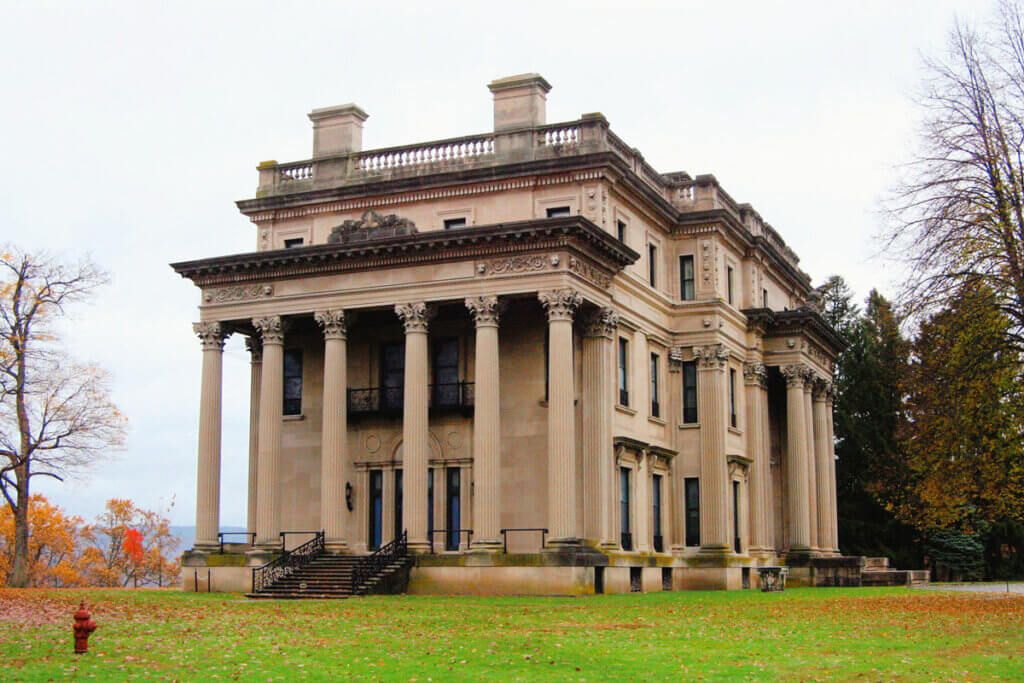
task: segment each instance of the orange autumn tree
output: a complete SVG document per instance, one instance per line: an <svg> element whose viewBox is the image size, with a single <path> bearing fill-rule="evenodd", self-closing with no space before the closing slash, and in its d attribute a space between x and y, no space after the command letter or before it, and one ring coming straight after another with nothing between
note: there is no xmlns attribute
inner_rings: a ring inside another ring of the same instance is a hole
<svg viewBox="0 0 1024 683"><path fill-rule="evenodd" d="M172 534L166 513L142 509L127 499L112 499L107 501L105 511L97 517L96 523L86 527L83 534L89 546L83 552L83 558L88 564L89 581L91 585L112 586L145 585L167 585L177 582L180 572L179 564L173 559L177 554L179 539Z"/></svg>
<svg viewBox="0 0 1024 683"><path fill-rule="evenodd" d="M81 555L83 521L79 516L68 516L61 507L50 503L45 497L39 494L33 494L29 510L28 575L28 587L74 587L86 585L87 577L83 572L83 561ZM15 530L14 519L9 506L0 506L0 580L9 575L13 563Z"/></svg>

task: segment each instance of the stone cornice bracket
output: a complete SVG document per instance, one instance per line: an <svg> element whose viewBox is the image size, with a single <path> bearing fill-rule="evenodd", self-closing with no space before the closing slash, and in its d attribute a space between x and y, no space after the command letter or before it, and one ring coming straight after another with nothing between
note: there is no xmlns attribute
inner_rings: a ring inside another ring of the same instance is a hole
<svg viewBox="0 0 1024 683"><path fill-rule="evenodd" d="M814 400L819 401L825 401L830 400L834 390L832 380L817 378L814 379L812 388Z"/></svg>
<svg viewBox="0 0 1024 683"><path fill-rule="evenodd" d="M755 385L764 388L767 386L767 370L764 364L758 361L749 361L744 363L743 372L746 385Z"/></svg>
<svg viewBox="0 0 1024 683"><path fill-rule="evenodd" d="M479 296L475 297L466 297L465 304L474 320L476 327L498 327L501 313L503 308L503 302L500 301L497 296Z"/></svg>
<svg viewBox="0 0 1024 683"><path fill-rule="evenodd" d="M284 341L284 334L288 326L279 315L274 315L261 318L252 318L252 325L258 330L262 338L263 345L272 344L283 345Z"/></svg>
<svg viewBox="0 0 1024 683"><path fill-rule="evenodd" d="M219 322L198 322L193 324L194 333L199 337L203 350L222 349L226 339L231 333Z"/></svg>
<svg viewBox="0 0 1024 683"><path fill-rule="evenodd" d="M437 310L432 306L428 306L424 301L404 304L396 304L395 309L396 313L402 321L404 328L406 334L413 333L427 333L430 320L435 316Z"/></svg>
<svg viewBox="0 0 1024 683"><path fill-rule="evenodd" d="M258 335L254 335L245 337L245 345L251 356L251 363L258 363L262 362L263 345L262 341Z"/></svg>
<svg viewBox="0 0 1024 683"><path fill-rule="evenodd" d="M572 321L575 312L582 302L582 296L575 290L570 288L538 291L538 297L547 314L549 321L565 320Z"/></svg>
<svg viewBox="0 0 1024 683"><path fill-rule="evenodd" d="M617 330L620 319L618 314L611 308L604 307L590 311L585 317L583 323L583 337L594 337L613 338Z"/></svg>
<svg viewBox="0 0 1024 683"><path fill-rule="evenodd" d="M803 387L806 379L807 367L801 364L791 364L782 367L781 371L786 381L787 387Z"/></svg>
<svg viewBox="0 0 1024 683"><path fill-rule="evenodd" d="M704 369L721 369L725 368L729 355L728 350L721 344L714 344L701 347L694 347L694 354L695 358L698 362L698 367Z"/></svg>
<svg viewBox="0 0 1024 683"><path fill-rule="evenodd" d="M345 311L341 309L317 311L314 314L314 318L323 331L325 339L346 339L347 335L347 327L348 323Z"/></svg>

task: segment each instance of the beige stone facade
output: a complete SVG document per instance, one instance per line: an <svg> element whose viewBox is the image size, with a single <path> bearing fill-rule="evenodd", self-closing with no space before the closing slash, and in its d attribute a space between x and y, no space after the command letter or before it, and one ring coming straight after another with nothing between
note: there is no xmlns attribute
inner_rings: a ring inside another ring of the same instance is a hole
<svg viewBox="0 0 1024 683"><path fill-rule="evenodd" d="M712 176L656 172L595 113L559 125L544 122L548 82L529 74L493 81L494 133L365 152L360 147L367 114L353 104L313 111L314 158L296 163L262 162L256 197L237 204L255 226L255 251L173 265L200 288L201 387L196 549L186 564L226 570L263 562L279 545L282 530L322 530L332 552L367 553L404 531L418 557L409 589L423 592L562 593L694 587L740 588L754 568L838 555L830 383L832 363L843 343L819 315L817 297L795 254L750 205L736 203ZM222 552L217 536L220 483L221 348L229 334L246 335L252 355L249 516L256 547L242 560Z"/></svg>

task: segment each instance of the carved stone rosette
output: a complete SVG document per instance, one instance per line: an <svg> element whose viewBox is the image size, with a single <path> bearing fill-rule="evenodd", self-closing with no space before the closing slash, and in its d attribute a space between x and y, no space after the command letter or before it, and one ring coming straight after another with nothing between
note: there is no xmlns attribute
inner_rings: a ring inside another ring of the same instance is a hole
<svg viewBox="0 0 1024 683"><path fill-rule="evenodd" d="M620 319L619 315L611 308L604 307L591 311L584 320L583 327L583 337L597 337L612 338L616 332Z"/></svg>
<svg viewBox="0 0 1024 683"><path fill-rule="evenodd" d="M694 356L698 363L698 367L706 369L721 369L725 367L729 356L728 350L721 344L713 344L694 348Z"/></svg>
<svg viewBox="0 0 1024 683"><path fill-rule="evenodd" d="M226 339L230 334L219 322L198 322L193 324L193 329L195 333L200 339L203 350L214 349L223 349L224 343Z"/></svg>
<svg viewBox="0 0 1024 683"><path fill-rule="evenodd" d="M473 318L477 327L498 327L501 311L501 305L497 296L480 296L476 297L466 297L465 304Z"/></svg>
<svg viewBox="0 0 1024 683"><path fill-rule="evenodd" d="M782 367L781 371L786 381L787 387L803 387L807 377L808 368L801 364L792 364Z"/></svg>
<svg viewBox="0 0 1024 683"><path fill-rule="evenodd" d="M280 315L274 315L261 318L252 318L252 324L260 333L263 345L272 344L283 345L286 326Z"/></svg>
<svg viewBox="0 0 1024 683"><path fill-rule="evenodd" d="M582 302L582 296L576 290L568 288L538 291L538 297L546 312L549 321L564 320L572 320L575 312Z"/></svg>
<svg viewBox="0 0 1024 683"><path fill-rule="evenodd" d="M767 386L767 371L765 366L762 362L756 361L749 361L744 363L743 372L746 385L755 385L764 388Z"/></svg>
<svg viewBox="0 0 1024 683"><path fill-rule="evenodd" d="M263 348L262 342L259 336L253 335L245 338L245 345L250 354L252 363L258 363L262 362Z"/></svg>
<svg viewBox="0 0 1024 683"><path fill-rule="evenodd" d="M331 310L317 311L314 314L315 321L319 324L323 331L325 339L345 339L347 336L347 318L344 310L340 309Z"/></svg>
<svg viewBox="0 0 1024 683"><path fill-rule="evenodd" d="M404 329L406 334L413 333L427 333L430 320L434 317L436 311L432 306L428 306L425 302L414 302L406 304L396 304L395 311L403 323Z"/></svg>

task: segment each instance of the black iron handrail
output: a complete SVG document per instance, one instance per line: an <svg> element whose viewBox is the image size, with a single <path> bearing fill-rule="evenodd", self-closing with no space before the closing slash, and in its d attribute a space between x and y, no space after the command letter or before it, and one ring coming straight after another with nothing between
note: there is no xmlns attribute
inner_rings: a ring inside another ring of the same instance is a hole
<svg viewBox="0 0 1024 683"><path fill-rule="evenodd" d="M220 554L224 553L224 536L244 535L249 539L248 544L251 546L255 545L256 532L218 532L219 550Z"/></svg>
<svg viewBox="0 0 1024 683"><path fill-rule="evenodd" d="M309 530L293 530L289 531L281 531L279 534L281 545L281 550L286 552L286 541L288 535L310 535L323 534L323 531Z"/></svg>
<svg viewBox="0 0 1024 683"><path fill-rule="evenodd" d="M428 531L428 539L430 546L430 551L433 555L435 553L434 546L434 536L438 533L452 533L456 534L459 541L461 544L461 533L467 533L467 546L471 543L473 533L473 529L454 529L450 530L442 529L433 529Z"/></svg>
<svg viewBox="0 0 1024 683"><path fill-rule="evenodd" d="M508 553L508 532L541 532L541 549L546 548L546 536L550 531L546 528L505 528L500 530L500 532L503 537L503 552Z"/></svg>
<svg viewBox="0 0 1024 683"><path fill-rule="evenodd" d="M402 413L404 406L404 386L396 387L373 387L349 389L347 393L347 410L349 415L384 414L397 415ZM428 393L429 409L434 410L457 409L469 409L475 404L475 384L471 382L428 384Z"/></svg>
<svg viewBox="0 0 1024 683"><path fill-rule="evenodd" d="M408 555L407 531L403 531L400 537L389 542L373 553L360 559L353 569L352 574L352 587L353 593L359 592L371 578L379 573L389 565L397 561L405 559Z"/></svg>
<svg viewBox="0 0 1024 683"><path fill-rule="evenodd" d="M324 548L325 535L323 531L318 531L314 538L290 551L284 550L280 556L260 567L253 568L252 573L253 592L258 592L262 590L323 554Z"/></svg>

